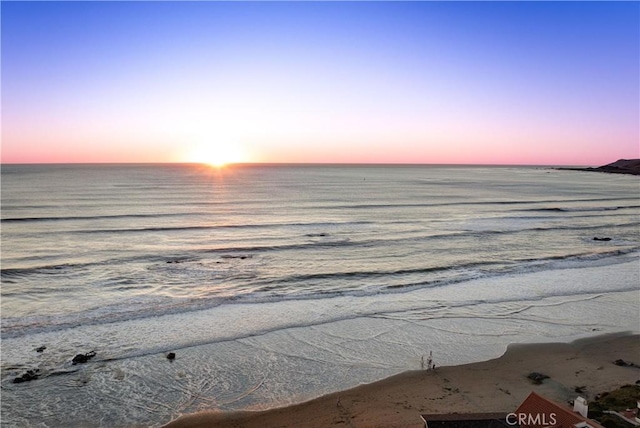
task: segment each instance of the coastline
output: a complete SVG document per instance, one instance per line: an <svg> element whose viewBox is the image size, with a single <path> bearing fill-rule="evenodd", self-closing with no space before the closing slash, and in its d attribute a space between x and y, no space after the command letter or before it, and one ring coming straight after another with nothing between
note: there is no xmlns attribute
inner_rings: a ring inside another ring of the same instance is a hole
<svg viewBox="0 0 640 428"><path fill-rule="evenodd" d="M618 359L637 363L640 355L640 334L623 332L586 337L567 343L547 343L511 344L502 356L487 361L462 365L439 367L434 370L409 371L372 383L330 394L305 402L284 407L254 412L204 412L183 416L167 424L164 428L231 427L317 427L338 426L361 427L421 427L420 413L453 413L512 412L532 390L560 403L576 398L575 387L584 387L584 392L580 394L588 400L593 399L596 394L627 384L634 384L640 377L639 368L617 366L613 362ZM531 372L538 372L550 376L541 385L534 385L525 377Z"/></svg>
<svg viewBox="0 0 640 428"><path fill-rule="evenodd" d="M640 176L640 171L636 170L632 170L624 169L609 167L600 167L594 168L590 167L584 168L580 168L574 167L576 168L566 167L553 168L560 171L569 171L588 172L592 172L614 174L620 174L629 175Z"/></svg>
<svg viewBox="0 0 640 428"><path fill-rule="evenodd" d="M619 159L618 161L605 165L597 167L569 167L555 168L558 170L573 171L596 172L615 174L622 174L640 176L640 159Z"/></svg>

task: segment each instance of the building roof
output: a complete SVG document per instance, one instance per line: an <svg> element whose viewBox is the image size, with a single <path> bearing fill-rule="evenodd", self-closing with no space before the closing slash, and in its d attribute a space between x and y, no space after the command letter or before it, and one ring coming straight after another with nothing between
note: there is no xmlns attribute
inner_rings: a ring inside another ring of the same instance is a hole
<svg viewBox="0 0 640 428"><path fill-rule="evenodd" d="M586 427L597 428L605 428L596 421L586 418L567 407L556 403L532 391L529 396L524 400L514 413L520 418L518 422L521 428L543 428L547 427L562 428Z"/></svg>
<svg viewBox="0 0 640 428"><path fill-rule="evenodd" d="M431 428L562 428L605 428L594 420L584 417L570 408L552 401L532 391L527 398L523 401L514 413L480 413L460 414L456 413L444 414L425 414L421 415L426 427Z"/></svg>
<svg viewBox="0 0 640 428"><path fill-rule="evenodd" d="M428 428L515 428L506 424L506 413L482 413L462 414L454 413L452 414L425 414L421 415Z"/></svg>

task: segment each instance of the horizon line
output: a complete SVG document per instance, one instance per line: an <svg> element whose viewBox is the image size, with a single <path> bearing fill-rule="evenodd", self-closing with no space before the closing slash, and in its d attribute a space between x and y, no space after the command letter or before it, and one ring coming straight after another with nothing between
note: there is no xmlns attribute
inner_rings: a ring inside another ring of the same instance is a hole
<svg viewBox="0 0 640 428"><path fill-rule="evenodd" d="M7 165L22 165L26 166L45 165L49 165L53 166L58 165L95 165L99 166L120 165L128 165L132 166L137 165L143 166L162 165L202 165L217 168L251 166L400 166L474 166L499 167L588 167L593 165L579 164L555 164L525 163L441 163L411 162L301 162L230 162L222 166L214 166L210 165L205 162L99 162L4 162L0 161L0 167ZM623 158L617 160L628 160Z"/></svg>

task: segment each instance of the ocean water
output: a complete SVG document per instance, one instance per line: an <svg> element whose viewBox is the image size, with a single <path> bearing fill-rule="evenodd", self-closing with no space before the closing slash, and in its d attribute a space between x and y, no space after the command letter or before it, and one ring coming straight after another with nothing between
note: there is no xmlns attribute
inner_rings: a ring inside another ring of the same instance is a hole
<svg viewBox="0 0 640 428"><path fill-rule="evenodd" d="M420 358L432 350L437 365L450 365L498 357L510 342L560 340L604 332L638 330L640 323L640 185L636 177L525 167L366 166L239 166L217 169L194 165L2 165L1 416L2 426L158 426L184 413L207 409L260 409L291 403L420 367ZM88 364L71 364L74 354L96 351ZM14 378L38 368L39 379L13 384ZM168 352L176 352L175 361L165 359Z"/></svg>

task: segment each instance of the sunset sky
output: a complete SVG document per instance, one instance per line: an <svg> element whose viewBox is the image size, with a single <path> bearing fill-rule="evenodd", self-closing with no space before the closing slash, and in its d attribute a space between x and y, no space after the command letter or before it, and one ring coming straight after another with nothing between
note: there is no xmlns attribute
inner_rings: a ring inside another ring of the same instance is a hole
<svg viewBox="0 0 640 428"><path fill-rule="evenodd" d="M2 35L2 163L79 162L197 162L418 163L599 165L623 158L640 158L640 46L640 3L636 2L8 2L1 2Z"/></svg>

